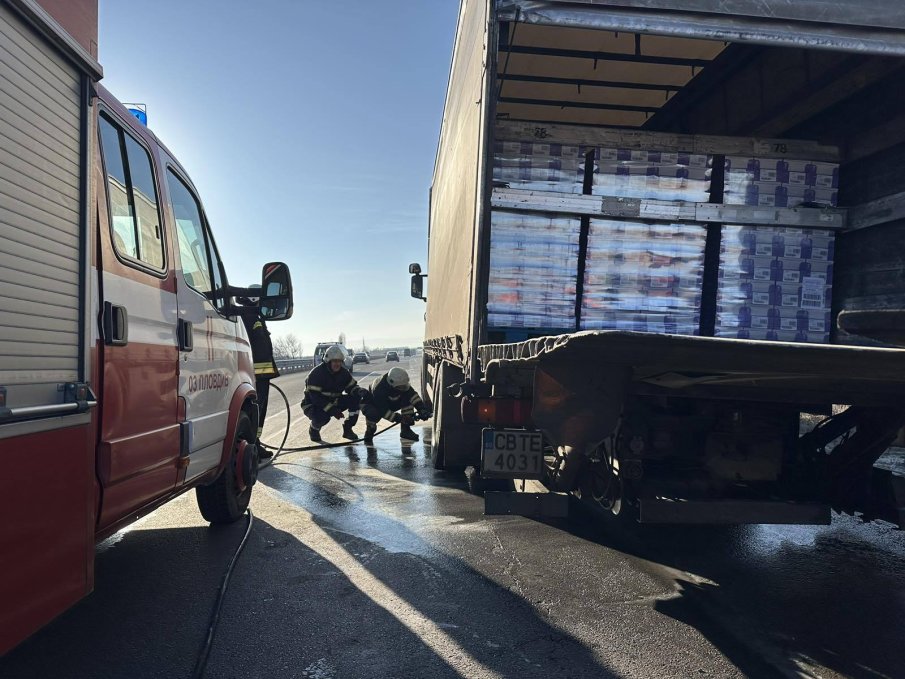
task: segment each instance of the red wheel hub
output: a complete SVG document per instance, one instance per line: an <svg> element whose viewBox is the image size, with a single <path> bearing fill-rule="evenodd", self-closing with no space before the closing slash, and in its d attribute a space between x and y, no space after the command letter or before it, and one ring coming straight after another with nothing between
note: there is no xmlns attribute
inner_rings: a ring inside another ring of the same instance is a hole
<svg viewBox="0 0 905 679"><path fill-rule="evenodd" d="M254 485L257 479L259 457L256 445L255 445L241 438L237 443L235 463L235 474L238 491L243 492L249 487Z"/></svg>

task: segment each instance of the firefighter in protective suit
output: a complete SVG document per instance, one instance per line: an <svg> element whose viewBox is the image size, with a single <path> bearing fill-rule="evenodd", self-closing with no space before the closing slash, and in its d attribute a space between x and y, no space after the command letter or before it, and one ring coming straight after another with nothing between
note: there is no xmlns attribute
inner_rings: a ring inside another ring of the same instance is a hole
<svg viewBox="0 0 905 679"><path fill-rule="evenodd" d="M330 418L343 419L344 410L349 412L343 426L343 437L349 440L356 440L357 436L353 429L358 420L361 396L361 390L352 374L344 366L345 354L339 346L334 345L326 350L322 364L315 367L307 376L304 397L301 405L304 413L310 420L309 434L312 441L318 442L322 440L320 430L329 422Z"/></svg>
<svg viewBox="0 0 905 679"><path fill-rule="evenodd" d="M249 339L255 371L257 399L259 414L257 434L259 440L262 432L268 404L270 384L270 380L279 376L279 372L275 363L271 338L264 319L259 312L259 297L240 297L236 300L244 306L239 308L239 313L245 326ZM260 459L265 459L271 457L273 453L258 445ZM249 288L260 288L260 285L253 285Z"/></svg>
<svg viewBox="0 0 905 679"><path fill-rule="evenodd" d="M400 367L394 367L372 386L363 396L363 409L367 421L364 442L369 445L373 443L373 437L381 418L392 422L401 424L400 439L417 443L419 437L411 428L415 421L416 412L421 419L427 419L431 414L430 410L411 386L408 373Z"/></svg>

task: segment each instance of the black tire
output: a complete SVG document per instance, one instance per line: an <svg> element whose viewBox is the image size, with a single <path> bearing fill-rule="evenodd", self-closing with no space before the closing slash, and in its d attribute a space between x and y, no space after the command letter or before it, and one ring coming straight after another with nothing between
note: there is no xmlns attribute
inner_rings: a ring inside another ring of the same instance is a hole
<svg viewBox="0 0 905 679"><path fill-rule="evenodd" d="M448 472L462 472L468 464L479 464L480 457L462 460L461 451L475 446L474 450L479 450L480 442L480 428L470 428L463 423L461 415L458 411L459 403L457 399L450 396L446 391L449 386L462 378L461 370L449 363L440 362L437 369L433 392L435 409L433 419L431 458L435 469L442 469Z"/></svg>
<svg viewBox="0 0 905 679"><path fill-rule="evenodd" d="M434 401L428 392L427 388L429 371L429 364L426 356L423 355L421 365L421 395L424 402L432 411L434 408Z"/></svg>
<svg viewBox="0 0 905 679"><path fill-rule="evenodd" d="M238 490L236 476L236 453L239 442L243 440L254 444L255 437L251 419L243 410L238 417L236 433L230 457L224 470L211 485L196 487L196 497L199 509L204 519L213 524L230 524L239 519L245 512L249 504L252 490L250 485L243 491Z"/></svg>
<svg viewBox="0 0 905 679"><path fill-rule="evenodd" d="M444 469L444 461L443 434L441 425L443 413L443 405L444 401L443 394L444 382L443 377L444 367L442 361L437 367L435 378L433 381L433 400L434 412L432 422L431 457L432 464L434 469L440 470Z"/></svg>
<svg viewBox="0 0 905 679"><path fill-rule="evenodd" d="M600 500L595 497L599 489L595 487L592 469L586 468L582 473L578 488L572 494L599 523L606 529L613 529L627 531L638 531L641 525L639 521L640 516L638 501L634 496L626 497L626 489L620 484L614 488L613 496Z"/></svg>

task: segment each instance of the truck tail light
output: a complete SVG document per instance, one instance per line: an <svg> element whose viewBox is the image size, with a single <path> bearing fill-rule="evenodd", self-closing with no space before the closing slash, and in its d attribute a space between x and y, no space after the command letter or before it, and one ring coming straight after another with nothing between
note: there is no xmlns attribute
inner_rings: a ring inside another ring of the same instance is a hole
<svg viewBox="0 0 905 679"><path fill-rule="evenodd" d="M508 426L524 427L531 425L531 417L532 401L528 399L485 398L463 399L462 411L464 422Z"/></svg>

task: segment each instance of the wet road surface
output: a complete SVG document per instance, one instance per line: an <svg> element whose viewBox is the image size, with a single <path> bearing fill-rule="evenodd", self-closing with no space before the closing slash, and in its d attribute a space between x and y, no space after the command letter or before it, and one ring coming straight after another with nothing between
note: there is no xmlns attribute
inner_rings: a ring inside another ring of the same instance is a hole
<svg viewBox="0 0 905 679"><path fill-rule="evenodd" d="M905 533L840 517L829 527L752 527L729 529L620 531L583 517L548 524L518 517L483 517L483 500L465 492L462 478L432 470L428 445L403 446L395 428L379 437L371 456L362 444L283 456L262 473L251 504L255 517L250 539L233 576L207 672L207 677L681 677L802 676L905 677ZM201 645L220 579L245 530L245 521L215 530L204 524L189 493L98 547L96 592L0 662L0 677L188 677ZM282 439L281 399L272 393L265 440ZM293 375L279 379L297 415L304 377ZM306 422L294 424L288 446L308 446ZM380 375L386 365L355 366L364 384ZM339 441L339 422L324 430L324 440Z"/></svg>

